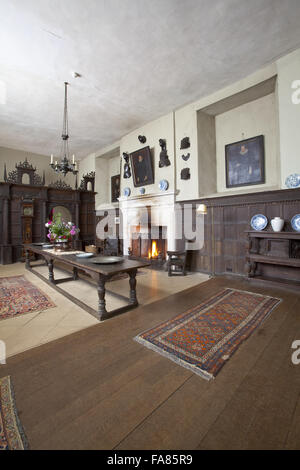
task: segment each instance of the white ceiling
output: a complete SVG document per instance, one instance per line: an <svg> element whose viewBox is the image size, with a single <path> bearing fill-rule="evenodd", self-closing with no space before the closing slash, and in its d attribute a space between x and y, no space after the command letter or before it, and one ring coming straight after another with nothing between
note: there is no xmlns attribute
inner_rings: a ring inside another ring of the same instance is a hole
<svg viewBox="0 0 300 470"><path fill-rule="evenodd" d="M70 151L81 157L112 143L130 131L170 111L219 89L250 74L280 56L300 46L300 0L79 0L0 0L0 146L15 148L47 155L58 151L62 124L64 81L70 81L69 97ZM71 75L72 70L82 74L82 78L74 79Z"/></svg>

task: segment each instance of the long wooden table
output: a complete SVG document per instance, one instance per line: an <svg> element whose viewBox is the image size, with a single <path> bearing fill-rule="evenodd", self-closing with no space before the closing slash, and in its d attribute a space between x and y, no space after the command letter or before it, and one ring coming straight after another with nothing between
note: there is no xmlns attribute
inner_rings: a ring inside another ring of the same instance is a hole
<svg viewBox="0 0 300 470"><path fill-rule="evenodd" d="M72 301L93 315L100 320L104 320L111 317L129 310L136 307L138 304L136 293L136 275L138 268L149 266L150 262L143 262L131 260L124 257L122 262L111 264L94 264L90 261L94 258L81 259L67 252L63 254L58 254L53 250L47 250L39 246L32 244L23 244L26 256L25 261L26 269L30 271L49 284L59 292ZM73 281L78 279L78 270L81 270L95 281L98 293L98 310L96 310L74 296L59 287L58 284L69 281ZM121 273L127 273L129 277L130 293L129 298L115 294L128 302L128 304L120 308L109 311L106 310L105 291L105 283L114 276ZM31 253L41 256L46 262L48 266L48 280L31 266ZM72 269L72 276L66 278L55 280L53 268L55 260L63 264L70 266Z"/></svg>

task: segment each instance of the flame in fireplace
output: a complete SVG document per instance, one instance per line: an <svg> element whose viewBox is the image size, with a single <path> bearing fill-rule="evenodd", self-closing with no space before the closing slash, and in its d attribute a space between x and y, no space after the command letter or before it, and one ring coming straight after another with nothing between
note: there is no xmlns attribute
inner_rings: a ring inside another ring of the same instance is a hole
<svg viewBox="0 0 300 470"><path fill-rule="evenodd" d="M149 259L154 258L156 258L158 256L157 245L156 241L152 241L152 243L151 250L149 250L148 257Z"/></svg>

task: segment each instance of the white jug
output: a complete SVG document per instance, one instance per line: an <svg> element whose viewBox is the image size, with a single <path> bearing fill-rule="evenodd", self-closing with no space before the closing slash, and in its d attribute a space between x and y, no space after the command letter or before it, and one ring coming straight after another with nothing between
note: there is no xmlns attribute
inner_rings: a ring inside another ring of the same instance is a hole
<svg viewBox="0 0 300 470"><path fill-rule="evenodd" d="M279 217L276 217L271 220L271 225L273 229L274 232L278 232L282 231L284 224L284 220Z"/></svg>

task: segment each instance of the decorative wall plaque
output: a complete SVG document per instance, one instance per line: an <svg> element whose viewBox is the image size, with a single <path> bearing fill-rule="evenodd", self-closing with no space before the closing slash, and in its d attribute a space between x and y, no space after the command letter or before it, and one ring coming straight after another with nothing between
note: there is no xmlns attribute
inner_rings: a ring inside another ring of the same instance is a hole
<svg viewBox="0 0 300 470"><path fill-rule="evenodd" d="M159 163L159 168L161 168L165 166L169 166L171 163L167 154L166 145L166 140L164 139L159 139L159 144L161 148Z"/></svg>
<svg viewBox="0 0 300 470"><path fill-rule="evenodd" d="M190 168L185 168L181 170L181 179L184 180L189 180L190 178Z"/></svg>
<svg viewBox="0 0 300 470"><path fill-rule="evenodd" d="M131 173L129 161L129 155L127 153L123 152L123 157L125 161L124 165L124 169L123 178L126 179L131 177Z"/></svg>
<svg viewBox="0 0 300 470"><path fill-rule="evenodd" d="M139 142L143 144L146 143L146 137L141 135L139 135L138 138Z"/></svg>
<svg viewBox="0 0 300 470"><path fill-rule="evenodd" d="M190 144L189 137L186 137L182 139L181 142L180 149L186 149L190 147Z"/></svg>

